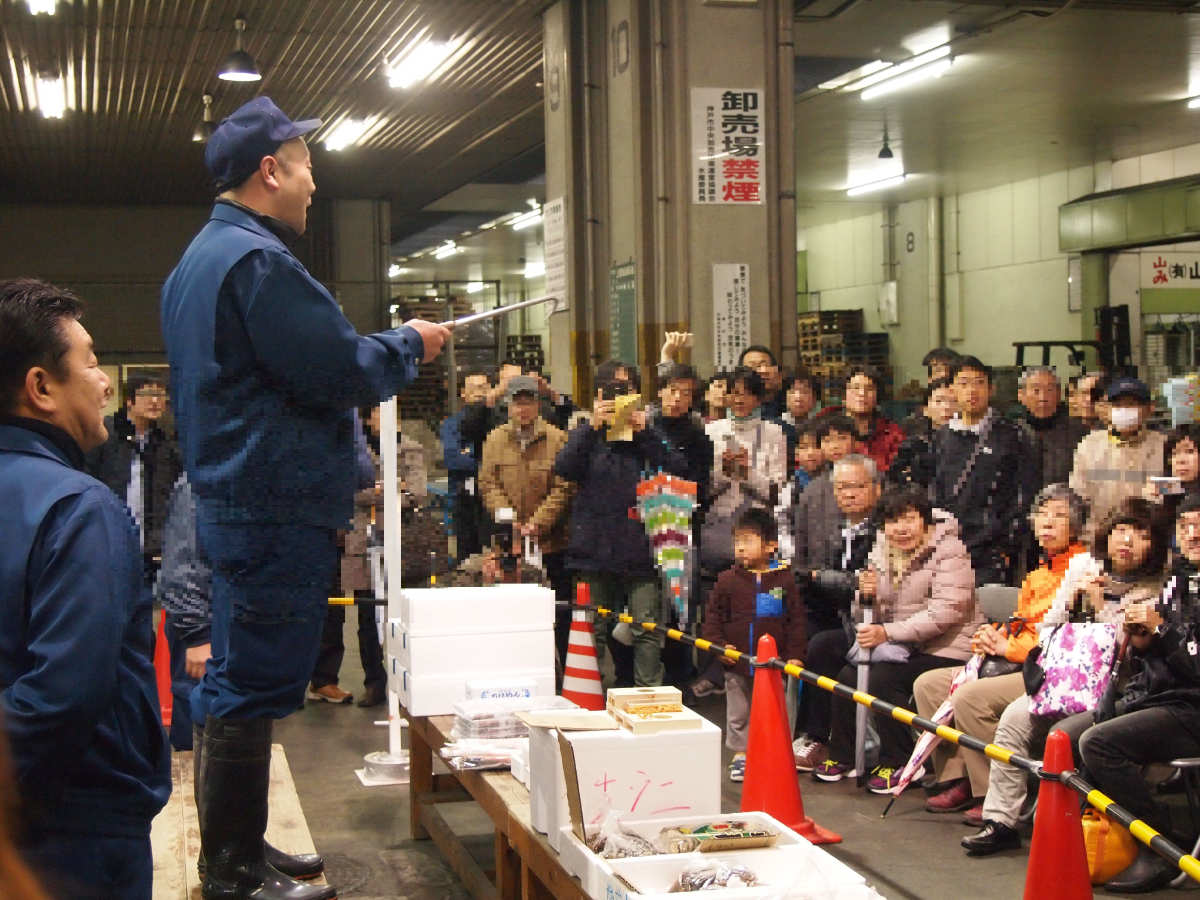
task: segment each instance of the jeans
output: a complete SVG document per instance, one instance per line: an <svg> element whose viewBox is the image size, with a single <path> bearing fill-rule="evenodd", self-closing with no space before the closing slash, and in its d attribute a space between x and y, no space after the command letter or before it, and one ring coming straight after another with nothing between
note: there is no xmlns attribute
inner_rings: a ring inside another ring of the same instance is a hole
<svg viewBox="0 0 1200 900"><path fill-rule="evenodd" d="M203 722L210 715L223 718L283 718L303 705L305 689L315 663L337 556L334 530L315 526L263 524L215 524L199 521L198 536L212 563L212 656L202 681L191 694L192 721Z"/></svg>
<svg viewBox="0 0 1200 900"><path fill-rule="evenodd" d="M609 573L579 573L578 577L590 586L592 603L621 613L628 604L630 614L637 621L658 621L660 611L660 602L657 580L650 578L631 578ZM657 686L662 684L664 669L661 659L662 639L659 634L635 627L633 646L634 686ZM597 615L593 627L597 654L603 685L606 689L616 683L608 653L608 635L616 623L614 617L602 617Z"/></svg>
<svg viewBox="0 0 1200 900"><path fill-rule="evenodd" d="M73 900L152 900L153 865L149 835L133 837L77 832L39 831L28 834L20 849L26 860L52 895Z"/></svg>
<svg viewBox="0 0 1200 900"><path fill-rule="evenodd" d="M1095 786L1139 818L1165 834L1170 833L1170 817L1165 807L1156 802L1142 772L1144 765L1200 755L1200 741L1184 727L1174 713L1166 707L1150 707L1121 715L1088 728L1079 739L1079 747L1086 773L1095 782Z"/></svg>

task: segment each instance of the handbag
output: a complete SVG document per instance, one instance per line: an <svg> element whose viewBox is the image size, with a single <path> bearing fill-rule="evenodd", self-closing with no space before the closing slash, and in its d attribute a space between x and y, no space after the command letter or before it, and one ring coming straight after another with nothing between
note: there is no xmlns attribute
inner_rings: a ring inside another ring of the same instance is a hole
<svg viewBox="0 0 1200 900"><path fill-rule="evenodd" d="M986 678L1002 676L1014 673L1022 669L1022 664L1010 660L1005 656L990 654L984 657L978 672L978 678Z"/></svg>
<svg viewBox="0 0 1200 900"><path fill-rule="evenodd" d="M1023 663L1013 661L1002 655L988 654L983 659L978 674L979 678L997 677L1014 673L1023 670ZM1024 618L1013 615L1009 617L1004 623L994 623L998 626L1002 624L1005 632L1011 638L1019 635L1029 626Z"/></svg>
<svg viewBox="0 0 1200 900"><path fill-rule="evenodd" d="M1045 674L1037 691L1030 696L1029 710L1032 715L1060 718L1094 709L1108 686L1115 661L1117 645L1117 628L1114 624L1082 623L1067 623L1056 627L1044 642L1037 663Z"/></svg>
<svg viewBox="0 0 1200 900"><path fill-rule="evenodd" d="M1082 812L1081 819L1087 860L1091 884L1101 884L1111 879L1131 865L1138 852L1137 842L1124 827L1114 826L1112 822L1104 813L1089 807Z"/></svg>
<svg viewBox="0 0 1200 900"><path fill-rule="evenodd" d="M847 653L846 660L850 665L857 665L865 663L908 663L912 648L909 644L891 641L886 641L868 651L869 657L864 660L862 648L856 643L852 643L850 649Z"/></svg>

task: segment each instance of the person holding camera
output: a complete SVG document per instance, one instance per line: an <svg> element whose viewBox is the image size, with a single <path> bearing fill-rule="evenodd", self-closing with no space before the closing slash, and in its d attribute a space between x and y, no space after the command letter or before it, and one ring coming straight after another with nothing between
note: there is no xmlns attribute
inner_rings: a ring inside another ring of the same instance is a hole
<svg viewBox="0 0 1200 900"><path fill-rule="evenodd" d="M636 620L658 620L660 608L658 577L644 524L629 512L636 508L636 486L645 476L662 471L686 478L687 461L648 420L644 409L628 410L628 401L621 399L623 421L618 421L618 399L638 391L638 371L621 361L611 361L598 366L595 379L597 391L591 422L582 422L572 430L554 462L553 474L573 483L576 494L569 523L566 568L590 587L592 603L616 610L627 608ZM658 635L639 628L634 639L634 681L636 686L656 686L662 683L661 643ZM607 689L615 681L607 651L610 620L597 616L594 626L598 664Z"/></svg>

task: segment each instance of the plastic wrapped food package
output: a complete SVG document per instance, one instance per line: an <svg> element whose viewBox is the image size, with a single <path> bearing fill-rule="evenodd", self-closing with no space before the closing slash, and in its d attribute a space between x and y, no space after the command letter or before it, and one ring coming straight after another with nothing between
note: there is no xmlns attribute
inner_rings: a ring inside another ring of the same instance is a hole
<svg viewBox="0 0 1200 900"><path fill-rule="evenodd" d="M728 888L747 888L756 886L758 882L757 876L745 865L729 865L723 862L715 862L690 865L683 870L671 893L704 891Z"/></svg>

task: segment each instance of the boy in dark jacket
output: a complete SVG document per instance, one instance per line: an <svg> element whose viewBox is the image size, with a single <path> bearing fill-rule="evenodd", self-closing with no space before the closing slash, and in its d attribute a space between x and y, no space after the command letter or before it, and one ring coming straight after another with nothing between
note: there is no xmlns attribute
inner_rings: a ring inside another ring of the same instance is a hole
<svg viewBox="0 0 1200 900"><path fill-rule="evenodd" d="M777 545L777 531L773 516L765 509L752 507L741 514L734 527L734 565L719 576L706 604L703 638L751 654L755 654L758 639L768 633L775 639L779 656L796 665L806 651L806 619L795 576L789 564L773 561ZM752 683L751 670L745 660L737 662L721 657L728 667L725 673L726 715L726 746L736 752L730 766L730 780L743 781Z"/></svg>
<svg viewBox="0 0 1200 900"><path fill-rule="evenodd" d="M592 423L582 423L572 430L554 465L554 472L579 487L571 511L566 567L589 584L593 603L618 611L627 607L635 620L661 621L658 579L647 534L641 521L629 511L636 508L636 487L645 475L662 471L686 478L687 462L658 429L648 424L643 409L632 413L632 440L609 440L608 430L615 415L616 397L637 389L636 370L626 364L603 364L596 373L597 393ZM634 640L634 682L636 686L656 686L662 683L661 645L659 635L637 628ZM616 680L606 673L608 620L598 616L594 625L598 663L608 688Z"/></svg>

